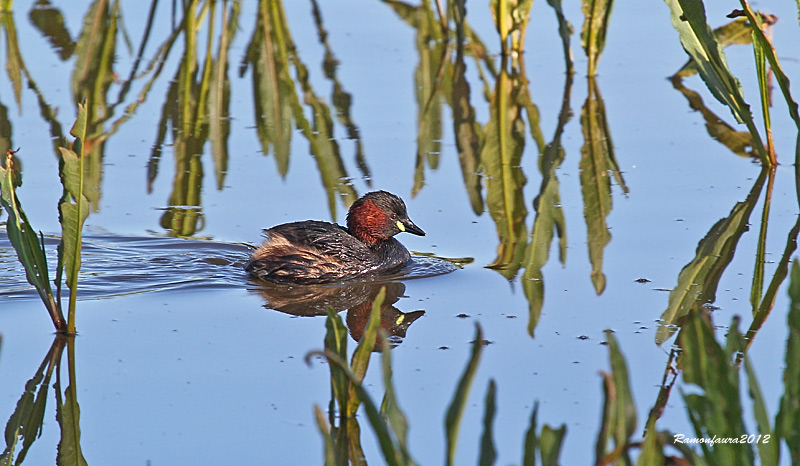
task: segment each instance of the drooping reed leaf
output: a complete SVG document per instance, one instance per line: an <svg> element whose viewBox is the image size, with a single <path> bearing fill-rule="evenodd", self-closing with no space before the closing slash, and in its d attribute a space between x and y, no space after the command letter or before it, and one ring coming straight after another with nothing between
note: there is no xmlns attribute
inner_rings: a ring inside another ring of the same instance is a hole
<svg viewBox="0 0 800 466"><path fill-rule="evenodd" d="M732 21L722 26L716 28L712 31L721 48L736 45L753 44L751 29L745 18L737 18ZM698 69L693 59L689 58L687 62L672 77L687 77L698 73Z"/></svg>
<svg viewBox="0 0 800 466"><path fill-rule="evenodd" d="M591 279L597 295L603 294L606 284L606 278L603 272L603 263L604 247L612 240L606 220L612 209L611 173L624 192L628 191L615 158L604 104L595 80L591 77L587 80L588 94L581 112L581 124L584 140L581 150L581 160L579 164L581 187L584 205L584 215L587 227L587 242L589 250L589 258L592 265Z"/></svg>
<svg viewBox="0 0 800 466"><path fill-rule="evenodd" d="M478 466L491 466L495 464L497 457L497 453L494 445L493 436L493 424L496 411L496 385L494 379L490 379L485 400L485 408L483 424L483 433L481 437L480 452L478 462Z"/></svg>
<svg viewBox="0 0 800 466"><path fill-rule="evenodd" d="M368 187L372 186L371 182L372 176L365 157L359 129L353 118L351 109L353 98L351 94L346 91L336 74L339 61L336 57L328 39L328 33L324 27L321 11L316 0L312 0L312 12L320 43L324 46L325 52L323 66L325 77L331 81L333 86L332 102L336 110L335 114L340 123L344 126L347 132L347 138L355 144L355 161Z"/></svg>
<svg viewBox="0 0 800 466"><path fill-rule="evenodd" d="M238 19L241 8L240 2L233 2L228 9L223 5L221 23L222 29L219 35L219 41L216 58L213 63L211 70L211 81L209 86L208 111L209 136L212 157L214 161L215 175L218 191L223 189L228 168L228 162L229 158L227 141L230 133L230 93L231 83L228 75L230 47L238 30Z"/></svg>
<svg viewBox="0 0 800 466"><path fill-rule="evenodd" d="M767 175L765 167L758 177L745 201L738 202L727 217L718 221L698 244L695 258L681 270L676 287L669 293L668 306L662 315L656 335L656 343L660 345L672 335L692 309L699 309L704 305L715 301L717 287L721 277L732 259L740 238L749 227L749 219L762 189Z"/></svg>
<svg viewBox="0 0 800 466"><path fill-rule="evenodd" d="M472 343L472 349L470 358L464 371L457 385L451 402L448 408L445 419L445 426L447 447L446 452L446 465L450 466L454 463L456 445L458 437L458 432L462 415L465 408L473 379L481 356L483 335L480 325L476 324L475 338Z"/></svg>
<svg viewBox="0 0 800 466"><path fill-rule="evenodd" d="M417 107L417 151L415 165L414 183L412 189L412 196L416 196L424 185L425 171L426 165L434 169L438 166L443 131L442 124L442 86L447 83L442 77L444 69L450 67L448 52L449 45L443 36L440 24L434 17L433 10L422 7L415 10L415 43L419 60L414 72Z"/></svg>
<svg viewBox="0 0 800 466"><path fill-rule="evenodd" d="M746 0L740 0L743 10L747 17L750 23L753 35L754 43L754 49L758 55L761 55L767 59L786 101L790 115L800 131L800 115L798 112L798 104L792 97L790 91L790 82L779 63L776 52L764 30L764 23L762 15L753 12ZM765 80L760 79L759 82L763 100L767 96L764 91L768 84Z"/></svg>
<svg viewBox="0 0 800 466"><path fill-rule="evenodd" d="M564 91L564 95L556 129L552 141L544 147L539 158L538 165L542 178L540 191L532 203L536 214L530 236L524 264L525 270L522 276L522 287L529 305L528 334L533 337L544 303L544 277L542 271L548 260L554 234L558 235L559 260L563 266L566 261L567 245L565 216L561 204L557 171L566 156L561 140L564 128L571 117L570 100L572 84L572 75L567 73Z"/></svg>
<svg viewBox="0 0 800 466"><path fill-rule="evenodd" d="M521 159L525 143L525 129L518 98L521 91L521 83L513 80L506 68L506 60L496 81L490 104L490 119L484 128L484 138L481 150L481 158L486 178L486 200L489 211L496 225L500 242L496 259L488 267L495 269L508 278L514 277L519 269L525 249L527 236L525 221L527 214L522 189L526 182L526 178L521 169Z"/></svg>
<svg viewBox="0 0 800 466"><path fill-rule="evenodd" d="M43 238L34 231L25 214L16 193L16 187L21 185L21 179L15 174L13 153L9 152L6 156L6 167L0 166L0 203L8 214L7 229L8 236L26 273L27 280L35 288L46 308L57 331L65 330L66 321L51 288Z"/></svg>
<svg viewBox="0 0 800 466"><path fill-rule="evenodd" d="M771 163L766 150L753 120L749 105L745 102L740 84L728 67L724 54L706 21L705 9L703 3L691 0L664 0L670 8L673 27L678 31L682 45L689 55L697 64L700 75L715 98L728 107L738 122L745 124L753 137L753 144L762 161L766 166Z"/></svg>
<svg viewBox="0 0 800 466"><path fill-rule="evenodd" d="M567 75L572 75L574 71L574 62L570 44L570 38L573 32L573 27L567 20L563 12L562 4L561 0L547 0L548 4L554 9L557 19L559 27L559 36L561 37Z"/></svg>
<svg viewBox="0 0 800 466"><path fill-rule="evenodd" d="M288 52L286 48L292 45L287 43L283 30L281 1L261 0L259 4L256 27L247 49L240 73L244 72L246 65L253 71L253 93L257 132L264 154L269 155L271 146L281 176L285 177L288 170L290 141L292 132L292 100L296 99L294 85L289 74Z"/></svg>
<svg viewBox="0 0 800 466"><path fill-rule="evenodd" d="M705 105L701 96L696 92L684 86L682 80L678 77L672 77L671 80L674 88L683 94L689 103L691 109L699 112L703 117L707 131L711 138L727 147L732 152L743 157L758 157L758 154L753 152L753 137L751 133L747 131L738 131L729 125Z"/></svg>
<svg viewBox="0 0 800 466"><path fill-rule="evenodd" d="M585 17L581 35L581 42L588 59L588 68L587 75L590 77L596 76L599 59L604 48L611 12L613 5L613 0L582 0L582 10Z"/></svg>
<svg viewBox="0 0 800 466"><path fill-rule="evenodd" d="M12 13L8 9L5 13L0 9L0 24L5 31L6 41L6 69L12 86L15 99L18 107L21 107L22 75L22 69L24 66L17 39L16 28Z"/></svg>
<svg viewBox="0 0 800 466"><path fill-rule="evenodd" d="M471 91L469 82L466 78L467 67L464 58L463 43L457 43L456 61L453 68L451 103L454 135L463 179L473 212L478 215L482 214L484 210L484 204L482 194L483 186L479 175L480 151L482 136L480 126L476 120L476 112L470 101ZM460 15L456 15L456 19L460 18Z"/></svg>
<svg viewBox="0 0 800 466"><path fill-rule="evenodd" d="M776 418L776 435L784 440L793 464L800 464L800 263L796 258L792 265L789 289L790 305L788 316L789 337L787 341L784 370L784 393L781 399L779 411Z"/></svg>
<svg viewBox="0 0 800 466"><path fill-rule="evenodd" d="M65 26L64 18L60 10L52 5L50 1L37 1L35 7L29 11L29 18L32 25L46 38L53 49L58 52L59 58L63 61L68 59L72 54L76 46L76 42L72 40L69 32Z"/></svg>

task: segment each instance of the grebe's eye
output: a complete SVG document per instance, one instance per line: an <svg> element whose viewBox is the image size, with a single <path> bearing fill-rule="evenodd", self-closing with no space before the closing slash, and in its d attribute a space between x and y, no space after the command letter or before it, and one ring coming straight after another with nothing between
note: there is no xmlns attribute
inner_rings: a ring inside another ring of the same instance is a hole
<svg viewBox="0 0 800 466"><path fill-rule="evenodd" d="M396 221L398 218L397 214L396 213L392 213L390 217L390 218L392 221Z"/></svg>

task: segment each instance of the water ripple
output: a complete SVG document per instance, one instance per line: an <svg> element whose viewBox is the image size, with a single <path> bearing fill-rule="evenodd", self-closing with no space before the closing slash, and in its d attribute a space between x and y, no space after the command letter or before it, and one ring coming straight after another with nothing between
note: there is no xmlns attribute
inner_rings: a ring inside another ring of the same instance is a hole
<svg viewBox="0 0 800 466"><path fill-rule="evenodd" d="M94 234L83 236L82 266L79 277L79 295L81 299L96 299L154 291L226 288L245 288L249 282L243 269L249 257L250 249L248 245L166 237L147 237L100 235ZM38 298L37 294L25 277L25 273L7 236L3 234L0 238L0 298L19 299ZM377 281L405 280L445 274L457 269L456 265L435 257L414 255L411 263L399 273L382 277ZM45 237L45 241L52 280L55 268L56 249L59 239L54 237ZM368 281L376 281L374 276Z"/></svg>
<svg viewBox="0 0 800 466"><path fill-rule="evenodd" d="M82 265L79 277L79 296L84 299L109 297L153 291L244 287L248 282L243 270L250 250L247 245L165 237L140 237L84 235ZM38 296L28 281L6 234L0 237L0 298L28 298ZM45 240L51 275L55 269L56 248L59 238L46 237Z"/></svg>

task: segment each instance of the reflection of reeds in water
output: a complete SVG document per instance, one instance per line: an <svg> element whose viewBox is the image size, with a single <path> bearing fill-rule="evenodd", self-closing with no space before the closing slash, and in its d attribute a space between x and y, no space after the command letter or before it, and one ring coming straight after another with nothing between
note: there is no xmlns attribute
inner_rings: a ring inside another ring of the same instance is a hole
<svg viewBox="0 0 800 466"><path fill-rule="evenodd" d="M288 23L283 12L282 3L277 0L262 0L259 4L257 22L240 70L240 75L249 69L252 74L257 130L264 154L272 153L276 160L279 174L284 177L288 171L291 136L295 125L310 144L311 154L317 163L323 184L326 189L332 219L336 218L337 197L341 198L348 207L357 197L342 162L339 147L334 137L334 127L330 108L315 92L311 86L308 69L300 59L298 51L292 39ZM349 116L349 97L335 78L332 53L326 42L320 14L317 9L316 24L320 31L320 37L327 48L325 60L327 74L335 83L334 102L347 124L351 137L359 135ZM357 161L366 175L366 163L360 153L360 143L357 143ZM313 116L311 122L306 118L303 104L309 107ZM296 79L290 76L293 69ZM303 98L298 93L298 86Z"/></svg>
<svg viewBox="0 0 800 466"><path fill-rule="evenodd" d="M81 448L80 411L77 398L75 355L75 337L58 335L54 340L48 352L32 378L25 385L25 389L6 425L5 435L6 447L0 455L0 464L22 464L33 443L41 435L44 424L47 399L50 391L52 376L56 377L52 387L55 393L56 403L55 418L61 430L56 459L57 465L87 465ZM65 347L67 352L68 387L62 389L62 358Z"/></svg>
<svg viewBox="0 0 800 466"><path fill-rule="evenodd" d="M585 144L581 147L580 178L584 204L584 215L587 226L587 240L589 251L589 258L592 265L591 278L598 296L605 290L606 278L602 270L604 248L610 242L611 237L606 220L612 208L611 175L624 192L628 192L615 157L604 104L595 80L591 77L587 79L588 94L581 113L581 123Z"/></svg>

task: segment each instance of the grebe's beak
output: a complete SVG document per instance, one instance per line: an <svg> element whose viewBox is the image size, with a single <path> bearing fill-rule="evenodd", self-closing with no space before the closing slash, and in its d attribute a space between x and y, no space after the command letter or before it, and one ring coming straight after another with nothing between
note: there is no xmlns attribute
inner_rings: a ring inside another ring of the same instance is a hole
<svg viewBox="0 0 800 466"><path fill-rule="evenodd" d="M407 232L416 235L421 236L425 236L425 232L414 224L410 219L406 218L396 222L396 225L401 232Z"/></svg>

